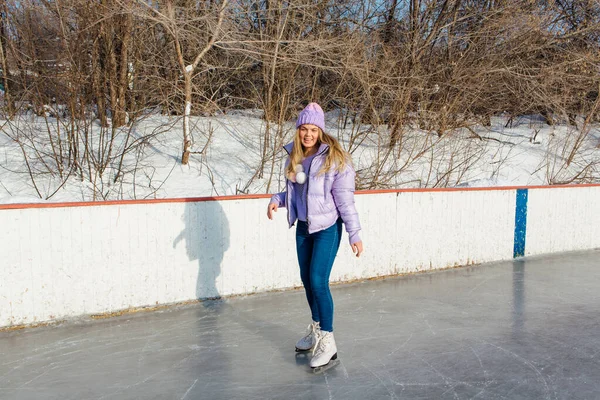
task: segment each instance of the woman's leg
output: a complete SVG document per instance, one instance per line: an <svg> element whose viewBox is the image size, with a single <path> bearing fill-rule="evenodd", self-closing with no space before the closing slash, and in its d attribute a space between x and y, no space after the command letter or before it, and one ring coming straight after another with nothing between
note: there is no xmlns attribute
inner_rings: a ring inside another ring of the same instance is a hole
<svg viewBox="0 0 600 400"><path fill-rule="evenodd" d="M333 264L340 244L342 229L342 220L338 218L338 221L331 227L311 235L313 240L312 247L312 256L310 262L310 281L309 285L312 292L313 297L320 320L321 331L333 332L333 315L334 307L329 285L329 279Z"/></svg>
<svg viewBox="0 0 600 400"><path fill-rule="evenodd" d="M302 221L298 221L296 231L296 243L297 255L300 268L300 274L303 285L305 289L306 296L311 312L312 320L316 322L320 322L319 312L314 299L311 284L311 261L313 253L314 237L308 234L308 230L307 223Z"/></svg>

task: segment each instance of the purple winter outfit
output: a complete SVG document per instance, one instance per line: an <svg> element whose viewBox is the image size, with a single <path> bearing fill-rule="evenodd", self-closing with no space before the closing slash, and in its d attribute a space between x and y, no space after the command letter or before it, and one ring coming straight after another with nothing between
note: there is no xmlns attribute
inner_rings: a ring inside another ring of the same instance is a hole
<svg viewBox="0 0 600 400"><path fill-rule="evenodd" d="M306 177L306 182L298 183L286 178L286 191L273 195L270 202L286 208L288 222L290 229L297 221L296 236L296 248L300 270L300 276L305 290L313 321L311 333L297 343L296 350L306 350L312 345L315 351L310 362L312 368L337 357L337 351L333 337L333 317L334 307L329 285L330 274L340 245L343 222L349 235L351 245L360 242L359 233L361 228L354 201L355 181L355 171L349 163L340 172L334 166L324 173L320 173L329 152L329 145L321 143L316 153L304 159L302 164ZM299 113L296 128L309 124L314 125L325 131L324 112L317 103L310 103ZM290 155L293 148L293 142L283 147ZM285 167L289 165L290 160L288 157Z"/></svg>
<svg viewBox="0 0 600 400"><path fill-rule="evenodd" d="M308 233L312 234L330 227L341 217L350 238L350 245L360 241L359 232L361 228L354 201L355 181L355 172L351 165L347 164L343 171L338 172L333 169L322 174L318 174L325 161L329 147L326 143L321 143L318 150L310 164L310 168L306 170L308 178L306 184L306 212L298 211L298 195L295 190L299 185L286 179L286 191L274 195L270 202L278 204L278 207L286 207L289 226L292 227L299 217L305 217L308 225ZM283 148L290 154L294 143L290 143ZM289 162L289 158L286 162L286 168Z"/></svg>

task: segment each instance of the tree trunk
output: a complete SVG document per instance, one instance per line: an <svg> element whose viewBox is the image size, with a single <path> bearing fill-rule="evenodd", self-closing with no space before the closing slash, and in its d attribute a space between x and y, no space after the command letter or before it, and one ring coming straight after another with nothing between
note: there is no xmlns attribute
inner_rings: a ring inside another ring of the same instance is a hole
<svg viewBox="0 0 600 400"><path fill-rule="evenodd" d="M127 122L127 112L126 95L128 88L129 56L128 55L131 41L132 19L131 15L124 15L119 18L120 22L120 30L119 28L121 42L118 57L118 84L116 90L116 102L114 105L114 110L113 125L118 126L124 126Z"/></svg>
<svg viewBox="0 0 600 400"><path fill-rule="evenodd" d="M191 112L192 90L192 72L190 69L189 73L187 70L184 74L185 106L183 120L183 143L182 164L186 165L188 164L192 145L190 133L190 126L189 121Z"/></svg>
<svg viewBox="0 0 600 400"><path fill-rule="evenodd" d="M91 67L92 71L92 85L97 111L97 117L100 121L100 124L103 128L108 126L106 111L106 107L103 84L104 80L102 78L103 62L98 41L96 41L93 46Z"/></svg>
<svg viewBox="0 0 600 400"><path fill-rule="evenodd" d="M9 119L12 119L14 112L14 105L11 98L10 94L9 86L9 82L8 78L9 74L8 64L7 64L4 50L5 46L6 37L5 36L5 23L4 19L6 15L6 5L5 0L2 0L0 3L1 4L0 11L3 15L0 18L0 58L2 70L2 75L4 90L4 101Z"/></svg>

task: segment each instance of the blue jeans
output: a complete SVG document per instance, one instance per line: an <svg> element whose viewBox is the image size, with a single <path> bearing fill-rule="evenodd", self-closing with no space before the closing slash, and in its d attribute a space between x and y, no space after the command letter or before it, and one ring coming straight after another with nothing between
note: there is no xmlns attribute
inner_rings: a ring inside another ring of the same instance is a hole
<svg viewBox="0 0 600 400"><path fill-rule="evenodd" d="M307 223L303 221L298 221L296 232L296 246L301 278L311 312L313 321L320 322L321 330L333 332L333 301L329 287L329 279L333 264L340 244L342 229L342 220L338 219L335 224L324 230L309 235Z"/></svg>

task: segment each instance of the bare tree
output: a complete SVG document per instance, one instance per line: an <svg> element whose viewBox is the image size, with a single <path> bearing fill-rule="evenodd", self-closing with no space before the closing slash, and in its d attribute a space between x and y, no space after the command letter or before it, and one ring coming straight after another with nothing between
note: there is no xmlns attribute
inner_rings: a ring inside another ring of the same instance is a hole
<svg viewBox="0 0 600 400"><path fill-rule="evenodd" d="M135 4L139 7L134 10L139 17L153 22L162 25L167 33L171 36L176 53L177 61L180 68L180 72L183 77L185 102L183 116L183 148L181 161L184 165L188 163L192 146L192 142L190 134L190 118L192 107L192 81L198 65L212 48L222 35L222 25L229 0L223 0L220 4L212 3L206 8L204 6L196 8L189 6L184 1L181 7L175 0L168 0L161 4L155 6L144 1L138 0ZM195 44L186 49L185 45L191 43ZM200 47L198 41L202 41Z"/></svg>
<svg viewBox="0 0 600 400"><path fill-rule="evenodd" d="M60 183L75 177L90 181L101 199L128 176L130 157L135 153L143 166L144 146L135 134L135 122L152 112L173 116L183 123L181 162L187 164L191 154L201 153L200 163L209 171L207 152L214 133L192 117L246 108L259 109L263 117L262 130L256 138L256 172L240 190L273 190L273 179L283 157L281 147L293 131L292 123L298 110L309 101L321 102L326 112L336 112L341 128L336 131L341 142L355 154L364 143L376 149L372 165L359 170L360 188L390 187L409 183L422 186L457 185L486 145L481 126L490 126L492 118L500 113L510 115L507 125L526 113L539 115L548 123L569 123L569 139L560 144L564 157L554 162L549 181L568 181L571 176L590 178L597 168L586 167L582 152L599 113L600 3L593 0L484 1L462 0L331 0L265 1L121 0L0 0L0 57L7 115L30 117L28 126L12 121L10 136L21 144L33 174L50 174ZM413 176L412 167L427 165L428 176ZM194 133L205 134L202 144L195 143ZM433 155L437 148L445 160Z"/></svg>
<svg viewBox="0 0 600 400"><path fill-rule="evenodd" d="M5 103L8 116L10 119L15 114L14 105L11 96L11 91L9 87L10 82L9 77L10 74L5 52L6 42L6 27L7 13L6 0L2 0L0 3L0 62L2 70L2 81L4 89L4 103Z"/></svg>

